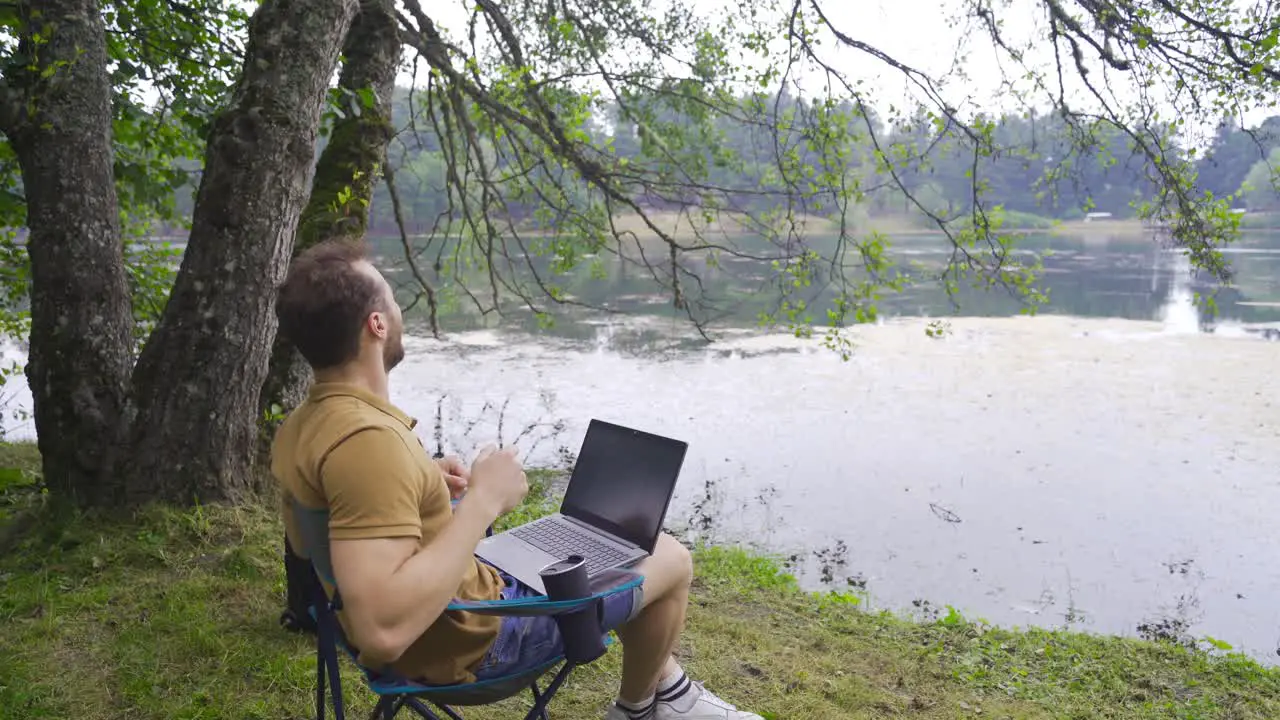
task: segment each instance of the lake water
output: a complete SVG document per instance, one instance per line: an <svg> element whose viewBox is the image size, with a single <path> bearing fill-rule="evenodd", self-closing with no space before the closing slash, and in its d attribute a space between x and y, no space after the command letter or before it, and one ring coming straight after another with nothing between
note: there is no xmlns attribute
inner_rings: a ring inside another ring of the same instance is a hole
<svg viewBox="0 0 1280 720"><path fill-rule="evenodd" d="M1192 278L1182 258L1140 238L1041 239L1058 251L1046 264L1051 302L1037 318L1016 317L1016 303L997 296L978 296L951 315L941 295L924 291L886 302L889 318L855 330L856 350L847 362L812 342L754 332L744 317L729 316L710 345L698 341L643 288L617 278L602 280L599 297L633 297L635 314L622 321L583 315L550 331L532 332L526 318L486 323L462 311L445 318L446 339L409 338L408 356L391 380L393 399L421 420L419 430L430 446L465 453L494 438L517 443L530 466L570 462L590 418L597 417L686 439L691 447L667 525L714 541L746 544L786 556L807 586L859 590L872 607L928 615L950 604L966 615L1005 625L1066 626L1118 634L1169 632L1219 639L1270 663L1280 651L1280 424L1277 420L1277 330L1280 326L1280 237L1250 236L1230 255L1238 270L1236 289L1220 294L1215 318L1196 309L1191 294L1210 288ZM926 336L927 321L946 316L951 330L941 340ZM930 240L905 240L907 254L937 253Z"/></svg>

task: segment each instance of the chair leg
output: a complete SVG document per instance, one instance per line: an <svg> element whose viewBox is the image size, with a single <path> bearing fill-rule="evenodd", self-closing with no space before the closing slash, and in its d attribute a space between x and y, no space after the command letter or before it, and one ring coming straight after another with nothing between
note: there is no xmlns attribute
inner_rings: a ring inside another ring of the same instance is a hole
<svg viewBox="0 0 1280 720"><path fill-rule="evenodd" d="M525 720L548 720L547 707L554 696L575 666L572 662L566 662L543 691L539 692L535 685L530 688L535 700L534 706L525 717Z"/></svg>
<svg viewBox="0 0 1280 720"><path fill-rule="evenodd" d="M330 623L331 617L323 617L318 623L317 639L319 646L318 663L322 665L318 670L317 695L319 703L317 714L318 720L323 720L323 694L326 674L333 704L334 720L345 720L345 710L342 692L340 669L334 642L333 628Z"/></svg>
<svg viewBox="0 0 1280 720"><path fill-rule="evenodd" d="M413 696L403 696L403 704L409 707L421 716L425 720L440 720L440 716L435 713L430 706ZM432 703L451 720L462 720L462 716L447 705L441 705Z"/></svg>
<svg viewBox="0 0 1280 720"><path fill-rule="evenodd" d="M317 668L316 677L316 716L317 720L325 720L325 700L326 694L325 689L326 685L325 662L323 656L318 652L316 658L316 664Z"/></svg>
<svg viewBox="0 0 1280 720"><path fill-rule="evenodd" d="M392 720L398 712L401 706L400 696L381 696L369 716L369 720Z"/></svg>
<svg viewBox="0 0 1280 720"><path fill-rule="evenodd" d="M334 720L345 720L345 704L343 696L340 673L340 669L336 655L330 655L326 660L326 665L328 669L330 692L330 696L333 703L333 710Z"/></svg>
<svg viewBox="0 0 1280 720"><path fill-rule="evenodd" d="M534 700L534 707L536 708L543 700L544 695L539 689L535 680L529 688ZM546 709L544 704L542 712L538 714L536 720L549 720Z"/></svg>

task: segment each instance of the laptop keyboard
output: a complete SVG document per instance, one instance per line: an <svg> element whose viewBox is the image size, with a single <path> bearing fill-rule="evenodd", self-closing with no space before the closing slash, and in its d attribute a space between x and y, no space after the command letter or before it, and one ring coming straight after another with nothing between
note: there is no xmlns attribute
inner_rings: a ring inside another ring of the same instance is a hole
<svg viewBox="0 0 1280 720"><path fill-rule="evenodd" d="M603 542L594 536L568 522L556 522L544 521L521 526L510 531L514 536L558 558L563 558L575 554L584 556L586 569L589 575L614 566L626 560L627 554Z"/></svg>

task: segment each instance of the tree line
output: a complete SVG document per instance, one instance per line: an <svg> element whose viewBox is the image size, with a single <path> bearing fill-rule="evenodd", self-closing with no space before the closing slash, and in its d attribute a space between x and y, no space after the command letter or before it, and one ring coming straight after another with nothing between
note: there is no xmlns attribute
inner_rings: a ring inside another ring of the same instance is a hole
<svg viewBox="0 0 1280 720"><path fill-rule="evenodd" d="M1075 221L1091 213L1107 213L1116 218L1133 218L1156 191L1149 161L1118 129L1102 129L1099 141L1077 147L1068 124L1049 110L1001 115L992 124L993 151L975 166L972 143L962 134L938 128L923 112L887 127L874 116L863 121L848 102L841 110L851 125L845 152L849 171L866 190L858 200L868 216L898 216L928 228L932 214L946 218L965 217L975 206L974 175L983 182L981 201L1018 214L1024 224L1036 218ZM1194 168L1196 187L1252 211L1280 210L1280 195L1273 180L1280 165L1280 116L1272 116L1249 128L1230 118L1219 124L1209 145L1196 151L1175 147ZM412 89L396 86L392 98L391 125L399 130L390 140L386 162L393 170L406 231L416 236L431 232L441 218L458 218L449 198L448 160L433 129L423 126ZM716 118L715 149L706 151L704 161L713 167L707 178L717 186L729 188L726 206L751 213L777 208L784 198L768 191L773 158L761 132L729 115ZM628 121L616 102L602 102L589 113L586 127L594 144L610 148L613 157L633 163L644 162L642 125ZM389 185L375 184L370 200L368 226L373 233L390 237L399 230ZM872 138L911 159L895 168L900 187L884 168L877 168ZM175 192L176 218L187 218L192 210L198 167L192 166L189 181ZM528 217L536 203L507 200L507 211ZM794 112L803 99L784 93L779 113ZM651 197L646 204L657 209L673 207L665 198ZM585 195L591 190L585 182L574 181L573 191ZM737 98L738 107L750 108L751 98ZM328 138L322 134L318 147L324 148Z"/></svg>

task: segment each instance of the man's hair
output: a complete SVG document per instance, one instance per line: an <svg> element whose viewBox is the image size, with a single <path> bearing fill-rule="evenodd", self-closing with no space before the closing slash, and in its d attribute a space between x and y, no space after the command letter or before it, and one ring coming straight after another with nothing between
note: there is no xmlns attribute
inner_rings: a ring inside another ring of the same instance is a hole
<svg viewBox="0 0 1280 720"><path fill-rule="evenodd" d="M300 253L293 261L277 297L276 308L280 334L297 348L314 370L334 367L354 359L358 353L363 324L369 313L382 309L384 302L383 290L373 278L356 267L356 263L367 259L367 249L363 243L341 240L320 243Z"/></svg>

